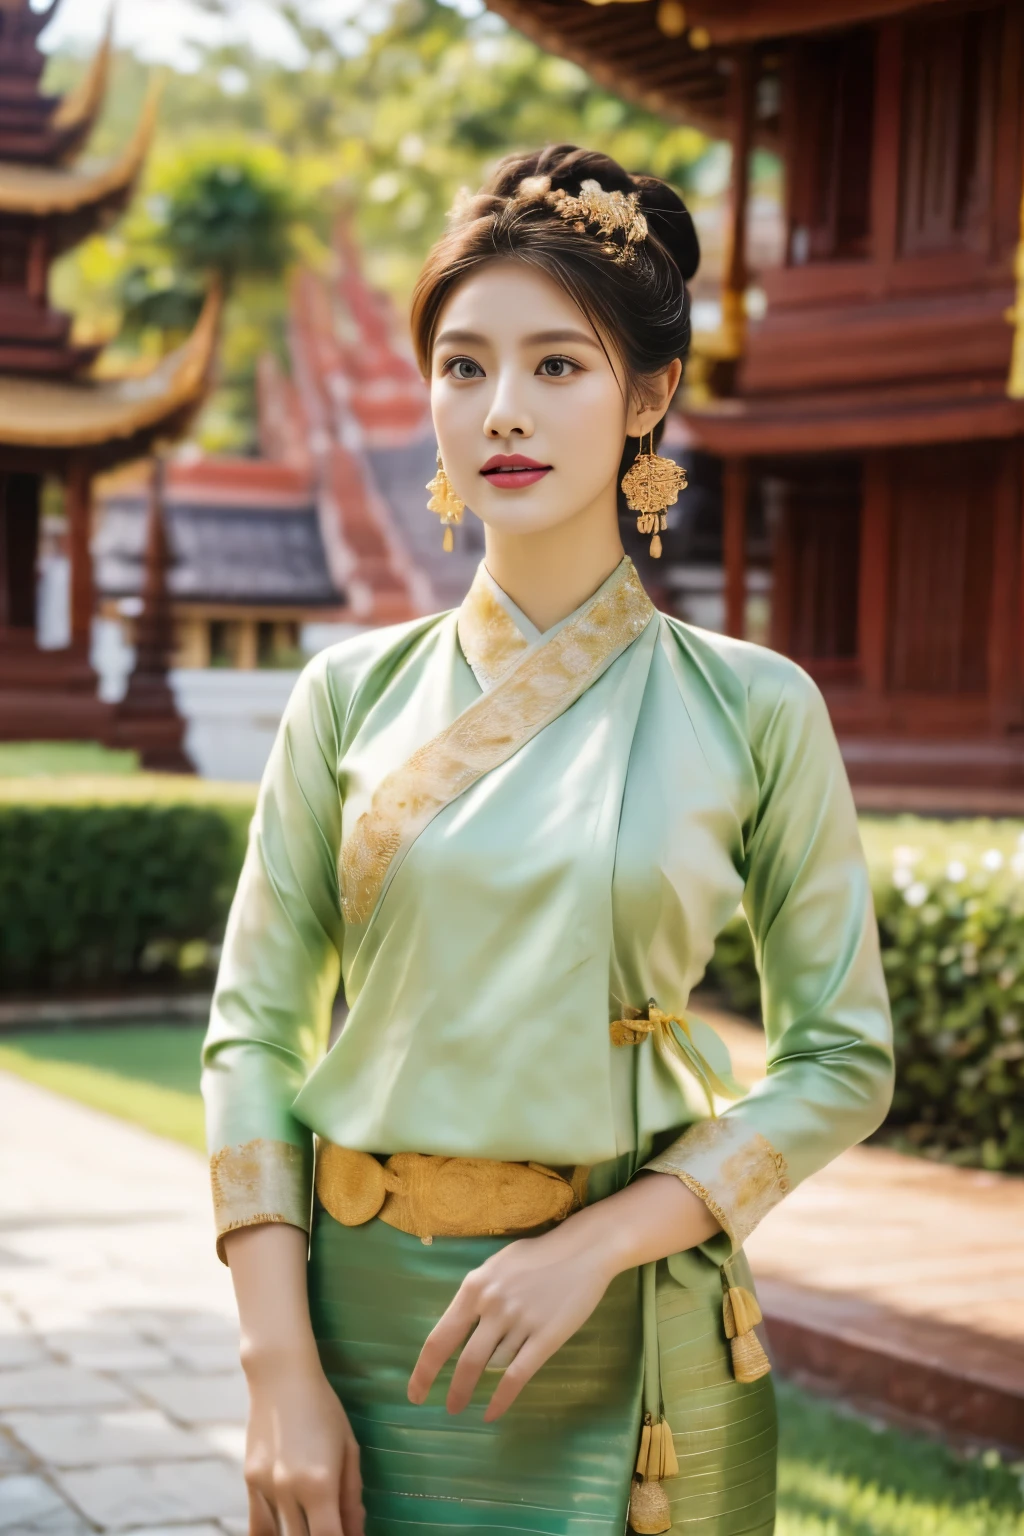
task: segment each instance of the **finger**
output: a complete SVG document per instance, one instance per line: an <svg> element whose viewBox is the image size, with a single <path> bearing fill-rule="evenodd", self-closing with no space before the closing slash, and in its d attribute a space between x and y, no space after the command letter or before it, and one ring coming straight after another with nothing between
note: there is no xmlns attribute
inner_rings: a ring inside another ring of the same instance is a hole
<svg viewBox="0 0 1024 1536"><path fill-rule="evenodd" d="M310 1497L302 1503L301 1510L309 1536L348 1536L343 1530L340 1510L337 1498L329 1495L325 1496Z"/></svg>
<svg viewBox="0 0 1024 1536"><path fill-rule="evenodd" d="M409 1400L417 1405L423 1403L440 1370L456 1349L462 1345L479 1318L479 1307L460 1291L426 1339L410 1377L407 1392Z"/></svg>
<svg viewBox="0 0 1024 1536"><path fill-rule="evenodd" d="M271 1506L262 1493L257 1488L248 1488L249 1508L249 1536L278 1536L276 1520Z"/></svg>
<svg viewBox="0 0 1024 1536"><path fill-rule="evenodd" d="M277 1490L275 1494L275 1504L280 1536L309 1536L305 1518L296 1499L292 1494Z"/></svg>
<svg viewBox="0 0 1024 1536"><path fill-rule="evenodd" d="M527 1330L522 1329L515 1333L509 1333L503 1338L485 1366L485 1372L504 1372L522 1347L529 1335Z"/></svg>
<svg viewBox="0 0 1024 1536"><path fill-rule="evenodd" d="M535 1335L527 1340L505 1372L484 1412L483 1421L489 1424L505 1413L538 1370L555 1352L558 1346L558 1340L548 1335Z"/></svg>
<svg viewBox="0 0 1024 1536"><path fill-rule="evenodd" d="M483 1319L479 1323L463 1349L456 1365L445 1403L449 1413L459 1413L468 1405L478 1382L488 1362L504 1338L507 1328L506 1322L499 1319Z"/></svg>
<svg viewBox="0 0 1024 1536"><path fill-rule="evenodd" d="M365 1524L365 1511L362 1499L362 1487L359 1446L354 1439L346 1446L343 1466L340 1496L341 1517L344 1536L364 1536Z"/></svg>

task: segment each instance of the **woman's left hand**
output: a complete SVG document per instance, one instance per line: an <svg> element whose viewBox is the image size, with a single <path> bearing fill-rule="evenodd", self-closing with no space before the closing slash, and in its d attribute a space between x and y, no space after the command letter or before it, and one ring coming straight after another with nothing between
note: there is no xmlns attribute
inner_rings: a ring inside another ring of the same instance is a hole
<svg viewBox="0 0 1024 1536"><path fill-rule="evenodd" d="M450 1306L427 1338L407 1386L409 1401L421 1405L445 1362L469 1336L456 1366L445 1402L450 1413L459 1413L467 1406L487 1365L504 1372L483 1416L490 1423L506 1411L532 1376L590 1317L618 1269L590 1238L591 1224L572 1217L548 1233L511 1242L467 1274Z"/></svg>

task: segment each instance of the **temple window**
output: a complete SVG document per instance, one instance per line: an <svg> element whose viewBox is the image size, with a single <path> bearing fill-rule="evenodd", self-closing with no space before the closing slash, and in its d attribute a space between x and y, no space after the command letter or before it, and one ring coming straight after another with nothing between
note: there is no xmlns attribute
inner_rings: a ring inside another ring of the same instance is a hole
<svg viewBox="0 0 1024 1536"><path fill-rule="evenodd" d="M904 46L905 69L902 148L902 251L907 255L947 249L986 247L991 195L998 66L1003 19L1002 9L991 8L959 15L923 19L907 27Z"/></svg>
<svg viewBox="0 0 1024 1536"><path fill-rule="evenodd" d="M833 458L829 456L807 462L794 461L772 465L761 481L761 493L774 551L771 629L772 644L807 663L853 664L858 654L859 557L862 492L862 465L858 458Z"/></svg>
<svg viewBox="0 0 1024 1536"><path fill-rule="evenodd" d="M790 61L784 107L785 131L789 146L789 264L796 266L818 261L862 259L870 255L872 160L876 34L871 28L860 28L847 34L811 39L794 48Z"/></svg>
<svg viewBox="0 0 1024 1536"><path fill-rule="evenodd" d="M985 693L989 678L989 610L992 585L999 460L985 444L958 444L906 451L893 456L893 496L900 513L893 526L891 611L899 616L899 624L892 626L889 651L889 685L894 691L939 694Z"/></svg>
<svg viewBox="0 0 1024 1536"><path fill-rule="evenodd" d="M235 634L235 625L228 620L211 620L210 625L209 662L210 666L233 667L236 663L237 638Z"/></svg>

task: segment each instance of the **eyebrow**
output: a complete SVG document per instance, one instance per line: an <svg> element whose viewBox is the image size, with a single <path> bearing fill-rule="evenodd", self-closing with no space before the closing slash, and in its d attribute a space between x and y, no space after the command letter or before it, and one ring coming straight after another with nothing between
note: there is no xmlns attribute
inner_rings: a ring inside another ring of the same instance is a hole
<svg viewBox="0 0 1024 1536"><path fill-rule="evenodd" d="M523 339L525 344L532 345L555 343L574 343L599 348L599 343L582 331L571 329L555 329L533 333ZM482 334L466 330L449 329L439 334L435 341L435 347L452 344L486 345L489 339Z"/></svg>

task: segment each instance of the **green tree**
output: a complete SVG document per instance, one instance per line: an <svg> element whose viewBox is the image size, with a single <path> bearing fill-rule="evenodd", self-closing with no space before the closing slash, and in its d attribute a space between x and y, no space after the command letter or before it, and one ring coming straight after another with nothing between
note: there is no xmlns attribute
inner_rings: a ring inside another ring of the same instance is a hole
<svg viewBox="0 0 1024 1536"><path fill-rule="evenodd" d="M279 278L293 256L293 231L298 218L298 205L286 178L282 155L269 146L202 142L180 152L163 173L156 186L156 240L170 260L184 275L215 275L229 293L241 278Z"/></svg>
<svg viewBox="0 0 1024 1536"><path fill-rule="evenodd" d="M354 219L371 278L404 305L426 250L443 228L444 215L460 185L477 186L501 154L550 142L573 141L609 152L631 169L653 171L689 192L715 149L697 130L669 123L607 92L573 64L544 53L490 12L473 10L468 0L386 0L353 8L349 20L332 28L311 24L309 5L275 0L306 58L301 70L259 58L244 48L210 50L196 71L169 75L163 94L157 147L134 208L116 229L89 242L62 265L56 295L97 331L115 329L119 315L129 323L125 341L140 350L160 350L195 300L198 274L216 269L235 295L226 315L221 368L231 387L220 391L202 420L209 445L243 444L252 433L252 375L258 352L281 343L287 298L281 275L296 254L313 263L327 261L331 217L342 208ZM128 138L144 96L146 70L130 56L120 56L94 147L100 153L116 151ZM66 89L82 62L56 59L47 85Z"/></svg>

